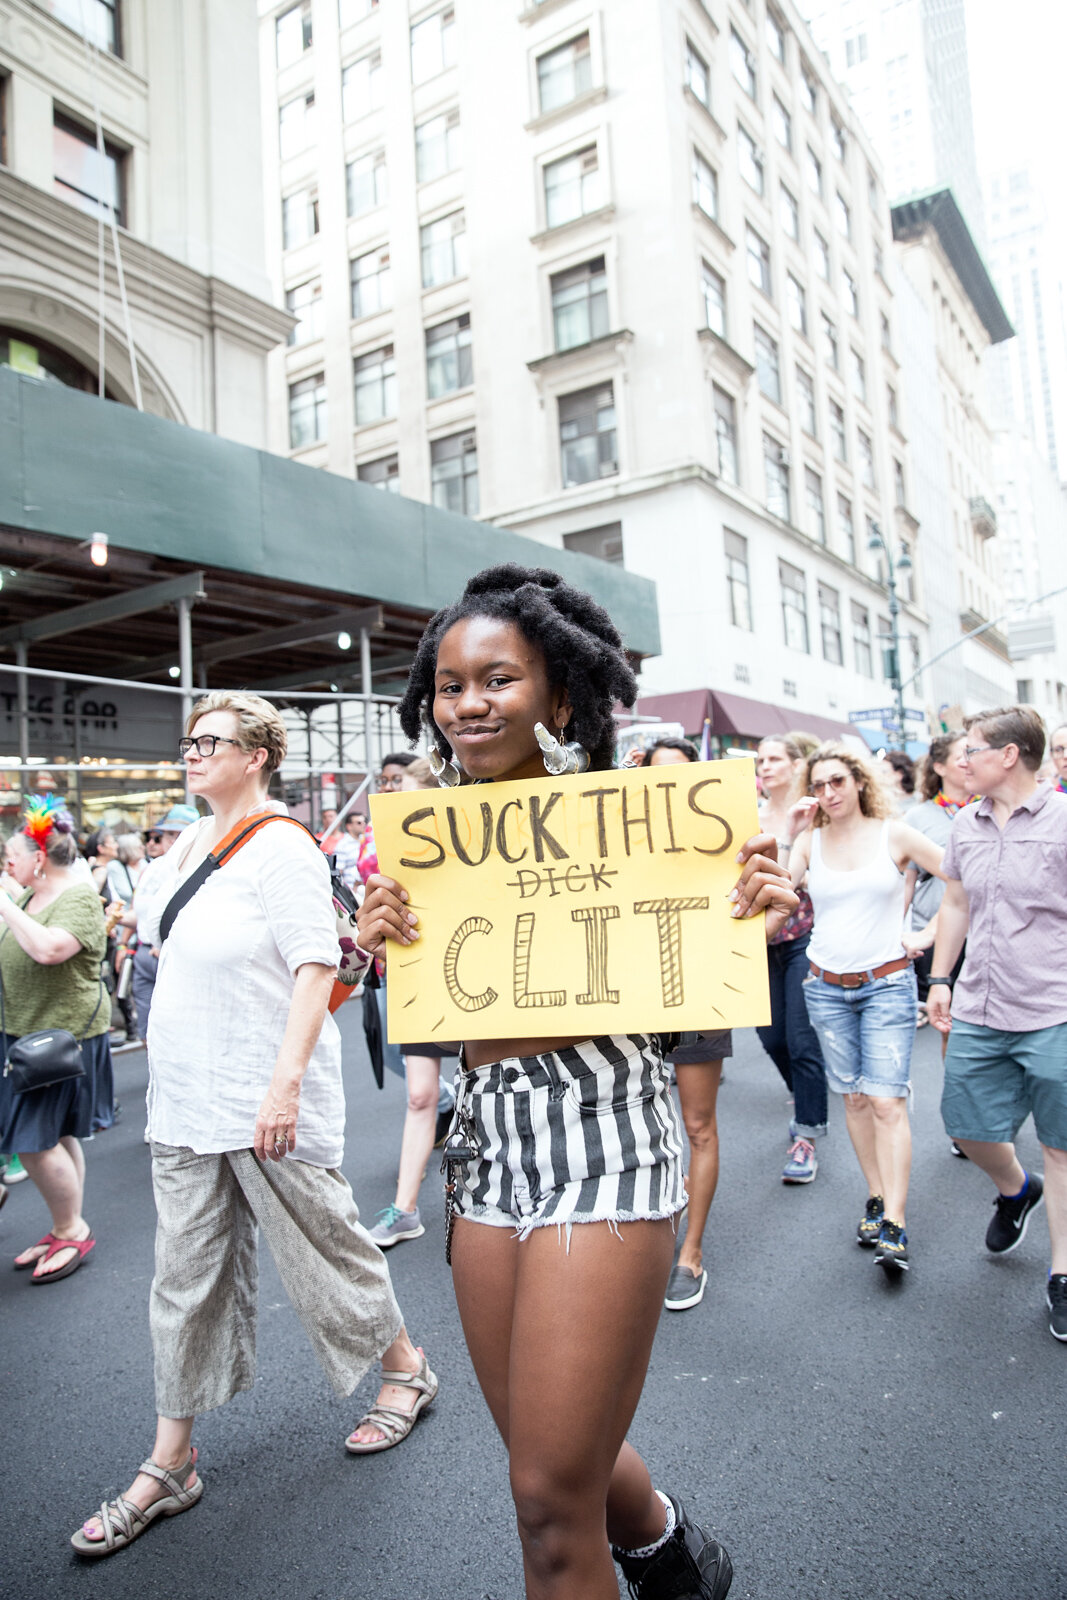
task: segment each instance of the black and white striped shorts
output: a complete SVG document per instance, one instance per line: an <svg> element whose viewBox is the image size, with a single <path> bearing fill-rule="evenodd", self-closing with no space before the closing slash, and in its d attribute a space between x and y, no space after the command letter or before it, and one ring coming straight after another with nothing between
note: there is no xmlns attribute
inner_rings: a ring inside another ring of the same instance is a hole
<svg viewBox="0 0 1067 1600"><path fill-rule="evenodd" d="M598 1221L619 1222L671 1217L683 1208L682 1137L658 1042L644 1035L601 1036L554 1053L504 1060L457 1074L457 1112L445 1151L446 1163L452 1149L473 1152L473 1159L455 1161L454 1215L493 1226L513 1228L522 1239L536 1227Z"/></svg>

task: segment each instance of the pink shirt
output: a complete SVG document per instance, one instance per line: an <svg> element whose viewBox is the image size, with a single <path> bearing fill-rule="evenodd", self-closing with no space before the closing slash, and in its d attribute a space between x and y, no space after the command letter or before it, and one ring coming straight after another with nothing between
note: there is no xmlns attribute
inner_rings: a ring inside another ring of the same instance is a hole
<svg viewBox="0 0 1067 1600"><path fill-rule="evenodd" d="M1014 811L1001 830L993 816L993 801L988 797L967 806L955 817L942 866L946 876L960 881L968 897L970 916L964 967L953 994L952 1015L962 1021L1008 1031L1032 1031L1067 1023L1067 797L1040 782L1033 794Z"/></svg>

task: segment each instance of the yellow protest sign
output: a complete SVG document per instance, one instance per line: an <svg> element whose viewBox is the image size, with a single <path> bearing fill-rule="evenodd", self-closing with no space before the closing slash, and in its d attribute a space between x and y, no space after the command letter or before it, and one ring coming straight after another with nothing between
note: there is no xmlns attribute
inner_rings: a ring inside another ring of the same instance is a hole
<svg viewBox="0 0 1067 1600"><path fill-rule="evenodd" d="M770 1020L763 918L733 919L728 895L740 872L735 857L741 842L759 831L753 761L727 760L373 796L370 803L380 871L402 883L419 918L419 941L388 948L388 1032L392 1043L712 1029L765 1023Z"/></svg>

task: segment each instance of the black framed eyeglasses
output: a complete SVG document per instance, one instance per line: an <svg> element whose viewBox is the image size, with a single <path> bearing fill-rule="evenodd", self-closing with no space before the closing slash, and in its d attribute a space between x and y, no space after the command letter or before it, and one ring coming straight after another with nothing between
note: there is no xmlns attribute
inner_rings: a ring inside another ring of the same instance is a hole
<svg viewBox="0 0 1067 1600"><path fill-rule="evenodd" d="M143 836L145 844L152 843L159 843L163 842L164 834L157 832L147 832Z"/></svg>
<svg viewBox="0 0 1067 1600"><path fill-rule="evenodd" d="M202 758L210 758L215 754L218 743L227 743L240 747L240 741L222 736L210 735L203 735L196 737L186 737L179 739L178 744L179 757L183 758L195 747L197 754Z"/></svg>

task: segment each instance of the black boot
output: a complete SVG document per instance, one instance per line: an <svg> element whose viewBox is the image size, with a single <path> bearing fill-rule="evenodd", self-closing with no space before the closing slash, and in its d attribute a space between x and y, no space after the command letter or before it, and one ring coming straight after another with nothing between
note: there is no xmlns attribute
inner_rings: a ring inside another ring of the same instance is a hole
<svg viewBox="0 0 1067 1600"><path fill-rule="evenodd" d="M636 1558L614 1546L611 1552L627 1580L632 1600L725 1600L732 1582L733 1572L731 1561L724 1548L707 1533L688 1518L680 1502L669 1495L677 1519L669 1541L649 1558Z"/></svg>

